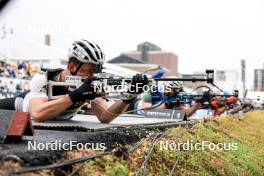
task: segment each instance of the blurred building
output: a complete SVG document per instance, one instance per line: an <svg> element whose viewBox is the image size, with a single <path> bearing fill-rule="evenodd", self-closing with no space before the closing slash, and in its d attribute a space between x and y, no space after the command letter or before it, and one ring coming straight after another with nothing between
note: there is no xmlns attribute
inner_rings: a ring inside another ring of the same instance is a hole
<svg viewBox="0 0 264 176"><path fill-rule="evenodd" d="M118 56L108 61L108 63L110 63L123 67L138 71L139 72L143 72L148 69L159 65L164 67L166 73L165 76L178 76L178 56L172 52L168 52L164 51L159 47L149 42L143 42L137 46L137 51L127 52L122 53Z"/></svg>
<svg viewBox="0 0 264 176"><path fill-rule="evenodd" d="M235 70L216 70L215 72L214 83L220 88L225 91L230 92L228 93L233 93L234 90L238 90L239 92L239 96L242 97L243 97L243 83L241 80L239 72Z"/></svg>
<svg viewBox="0 0 264 176"><path fill-rule="evenodd" d="M264 91L264 69L255 69L254 72L254 91Z"/></svg>
<svg viewBox="0 0 264 176"><path fill-rule="evenodd" d="M235 70L215 70L214 75L214 84L224 91L225 91L231 94L235 91L233 90L238 90L239 92L239 96L242 97L243 95L243 82L241 81L239 73ZM184 86L194 89L198 87L199 86L203 86L208 85L207 83L203 82L184 82ZM198 75L205 76L205 73L199 72L194 72L194 75ZM183 75L185 74L181 75L184 78L188 78L188 75ZM213 90L217 91L217 87Z"/></svg>

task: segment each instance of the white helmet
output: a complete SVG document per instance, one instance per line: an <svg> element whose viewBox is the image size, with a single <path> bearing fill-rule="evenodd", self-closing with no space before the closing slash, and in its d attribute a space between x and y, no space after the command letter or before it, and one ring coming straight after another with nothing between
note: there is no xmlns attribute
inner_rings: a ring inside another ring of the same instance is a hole
<svg viewBox="0 0 264 176"><path fill-rule="evenodd" d="M172 89L176 89L180 90L183 89L183 83L179 81L172 81L168 82L164 85L167 87Z"/></svg>
<svg viewBox="0 0 264 176"><path fill-rule="evenodd" d="M74 57L82 63L91 63L97 65L102 65L104 61L104 54L101 49L96 43L82 39L82 40L75 41L73 44L73 47L69 49L68 56L69 58Z"/></svg>

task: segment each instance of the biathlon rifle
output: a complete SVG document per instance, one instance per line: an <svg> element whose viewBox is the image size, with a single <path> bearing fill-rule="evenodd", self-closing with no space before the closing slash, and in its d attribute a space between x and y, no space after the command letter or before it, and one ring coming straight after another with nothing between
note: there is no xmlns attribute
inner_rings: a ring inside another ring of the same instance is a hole
<svg viewBox="0 0 264 176"><path fill-rule="evenodd" d="M181 92L178 94L173 98L171 98L170 103L176 105L190 105L194 103L192 102L196 102L201 99L203 95L193 95L189 93L183 92ZM234 94L230 95L232 94L225 95L221 94L211 94L209 99L208 102L204 102L203 107L203 108L208 109L210 109L212 105L211 104L211 100L215 99L217 97L221 99L221 101L225 101L227 104L228 105L232 105L237 102L238 96L238 91L235 91Z"/></svg>
<svg viewBox="0 0 264 176"><path fill-rule="evenodd" d="M200 75L188 75L188 78L148 78L149 82L148 86L157 86L159 82L174 81L180 81L201 82L206 82L212 84L213 84L214 80L214 70L206 70L206 74ZM130 85L132 81L132 78L112 77L107 76L107 74L99 74L92 80L91 84L98 88L103 88L107 86L117 86L126 87ZM83 78L79 76L69 76L65 78L65 82L62 82L48 81L47 88L47 92L49 99L56 99L62 96L64 95L53 95L53 93L54 87L59 86L69 87L70 88L75 89L81 86L84 82ZM119 93L111 89L111 91L105 91L101 89L98 90L100 91L96 91L98 97L102 96L106 96L112 93Z"/></svg>

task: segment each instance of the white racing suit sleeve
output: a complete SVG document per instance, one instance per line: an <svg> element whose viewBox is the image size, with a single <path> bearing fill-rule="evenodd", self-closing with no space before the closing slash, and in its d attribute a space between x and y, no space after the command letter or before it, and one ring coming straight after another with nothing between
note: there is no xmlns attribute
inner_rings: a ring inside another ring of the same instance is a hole
<svg viewBox="0 0 264 176"><path fill-rule="evenodd" d="M48 95L47 97L45 87L47 84L47 78L45 73L43 72L35 74L32 80L30 87L30 91L25 97L23 101L23 111L26 112L30 112L29 102L31 98L38 97L43 98L47 98L48 100Z"/></svg>

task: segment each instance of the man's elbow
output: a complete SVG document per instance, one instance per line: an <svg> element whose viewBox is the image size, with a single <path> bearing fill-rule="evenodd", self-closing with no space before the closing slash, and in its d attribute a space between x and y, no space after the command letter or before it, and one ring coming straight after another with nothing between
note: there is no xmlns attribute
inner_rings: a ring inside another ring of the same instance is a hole
<svg viewBox="0 0 264 176"><path fill-rule="evenodd" d="M187 118L191 117L194 113L195 112L186 112L186 116Z"/></svg>
<svg viewBox="0 0 264 176"><path fill-rule="evenodd" d="M112 119L104 117L105 116L97 116L98 119L101 123L108 124L112 121Z"/></svg>
<svg viewBox="0 0 264 176"><path fill-rule="evenodd" d="M44 115L40 113L32 112L31 115L33 119L37 122L44 122L46 119Z"/></svg>
<svg viewBox="0 0 264 176"><path fill-rule="evenodd" d="M112 121L111 120L107 119L100 119L99 117L99 121L104 124L108 124Z"/></svg>

